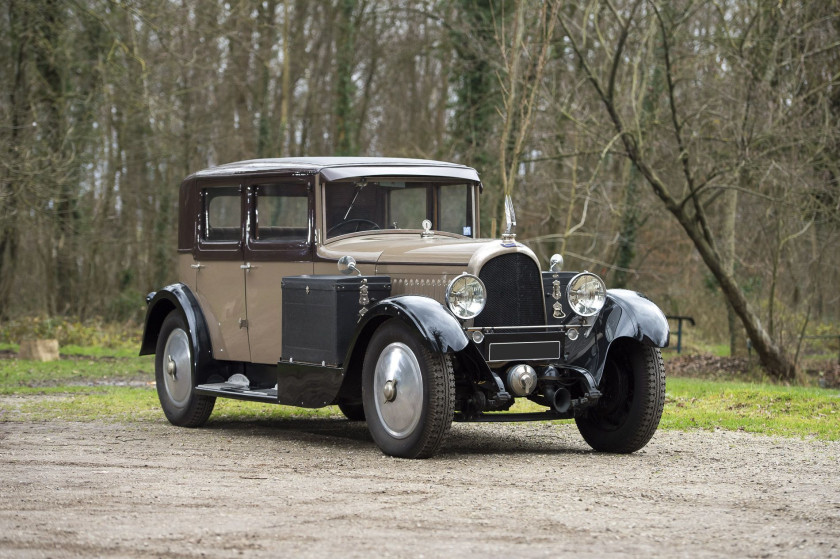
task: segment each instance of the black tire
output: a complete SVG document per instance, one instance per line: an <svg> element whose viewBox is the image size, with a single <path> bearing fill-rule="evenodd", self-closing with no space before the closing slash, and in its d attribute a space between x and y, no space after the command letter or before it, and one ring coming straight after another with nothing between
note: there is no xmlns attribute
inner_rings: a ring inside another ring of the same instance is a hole
<svg viewBox="0 0 840 559"><path fill-rule="evenodd" d="M451 358L447 355L434 353L428 350L414 331L399 320L391 319L383 324L374 332L364 360L362 384L363 404L369 430L375 442L386 455L407 458L427 458L436 453L449 433L454 414L455 381ZM396 380L390 387L394 390L389 392L388 382Z"/></svg>
<svg viewBox="0 0 840 559"><path fill-rule="evenodd" d="M156 345L155 362L155 371L157 391L164 414L172 424L185 427L197 427L204 424L212 412L216 398L196 394L194 389L196 377L194 359L197 350L192 345L186 320L180 311L174 309L163 321Z"/></svg>
<svg viewBox="0 0 840 559"><path fill-rule="evenodd" d="M633 340L623 340L611 346L600 385L602 395L597 404L576 420L579 431L588 444L597 451L616 453L632 453L645 446L653 436L659 424L664 406L666 384L664 366L659 348L645 346Z"/></svg>
<svg viewBox="0 0 840 559"><path fill-rule="evenodd" d="M349 421L365 421L365 414L363 404L359 402L360 403L339 402L338 406L340 410Z"/></svg>

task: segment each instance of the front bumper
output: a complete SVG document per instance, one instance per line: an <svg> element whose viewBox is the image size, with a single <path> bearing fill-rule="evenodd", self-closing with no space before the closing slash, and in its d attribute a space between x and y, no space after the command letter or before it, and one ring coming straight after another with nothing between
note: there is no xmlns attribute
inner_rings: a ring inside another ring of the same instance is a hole
<svg viewBox="0 0 840 559"><path fill-rule="evenodd" d="M585 325L559 325L553 326L489 327L471 327L465 329L467 336L474 343L487 363L520 362L548 362L555 363L567 361L580 352L581 346L587 345L588 329Z"/></svg>

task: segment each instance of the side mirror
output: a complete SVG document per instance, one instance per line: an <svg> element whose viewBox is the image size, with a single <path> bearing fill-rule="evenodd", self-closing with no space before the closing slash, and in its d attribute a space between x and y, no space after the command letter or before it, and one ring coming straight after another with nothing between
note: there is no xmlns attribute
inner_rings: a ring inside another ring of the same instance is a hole
<svg viewBox="0 0 840 559"><path fill-rule="evenodd" d="M355 259L352 256L346 255L340 258L337 263L338 270L344 275L348 275L355 272L360 276L362 275L361 271L357 268Z"/></svg>
<svg viewBox="0 0 840 559"><path fill-rule="evenodd" d="M554 272L558 272L562 270L563 264L563 257L559 254L554 254L550 259L549 267L550 271Z"/></svg>

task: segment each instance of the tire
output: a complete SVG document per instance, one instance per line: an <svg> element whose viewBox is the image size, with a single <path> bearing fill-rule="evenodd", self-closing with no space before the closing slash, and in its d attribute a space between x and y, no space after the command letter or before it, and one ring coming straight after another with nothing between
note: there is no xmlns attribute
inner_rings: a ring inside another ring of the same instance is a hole
<svg viewBox="0 0 840 559"><path fill-rule="evenodd" d="M338 406L340 410L349 421L365 421L365 414L363 404L359 403L339 402Z"/></svg>
<svg viewBox="0 0 840 559"><path fill-rule="evenodd" d="M632 453L644 447L652 437L658 427L664 406L666 381L664 366L659 348L645 346L633 340L626 340L614 344L609 353L600 385L602 395L597 404L576 420L579 431L588 444L597 451L616 453Z"/></svg>
<svg viewBox="0 0 840 559"><path fill-rule="evenodd" d="M167 419L174 425L186 427L197 427L204 424L212 412L216 398L195 394L195 367L193 358L196 350L192 345L185 319L180 311L174 309L163 321L156 345L155 362L155 372L157 391L162 408Z"/></svg>
<svg viewBox="0 0 840 559"><path fill-rule="evenodd" d="M447 354L436 354L427 349L415 331L400 321L392 318L380 326L373 334L364 360L362 380L363 407L369 430L375 442L386 455L407 458L427 458L436 453L443 443L450 430L454 412L455 381L451 359Z"/></svg>

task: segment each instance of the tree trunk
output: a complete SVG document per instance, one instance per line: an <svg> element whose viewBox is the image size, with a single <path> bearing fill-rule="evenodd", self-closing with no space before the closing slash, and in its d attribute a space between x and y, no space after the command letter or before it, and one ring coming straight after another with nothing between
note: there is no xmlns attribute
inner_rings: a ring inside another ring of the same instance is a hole
<svg viewBox="0 0 840 559"><path fill-rule="evenodd" d="M738 191L734 189L727 189L722 196L722 206L721 251L722 265L726 273L734 277L735 273L736 253L736 232L738 197ZM731 303L726 299L727 320L730 346L730 356L746 356L746 340L743 327L739 322L738 317ZM740 171L742 186L744 186L743 181L749 181L745 176L747 172L743 167Z"/></svg>
<svg viewBox="0 0 840 559"><path fill-rule="evenodd" d="M356 30L354 15L357 0L340 0L336 61L336 83L335 112L336 122L335 137L336 155L345 156L356 155L357 148L354 144L355 136L355 123L353 107L355 95L355 88L352 78L354 70L354 57Z"/></svg>
<svg viewBox="0 0 840 559"><path fill-rule="evenodd" d="M279 153L284 156L291 156L291 143L289 139L289 109L291 102L292 89L291 82L291 11L289 7L291 0L283 0L283 21L282 54L283 58L282 67L280 108Z"/></svg>
<svg viewBox="0 0 840 559"><path fill-rule="evenodd" d="M36 67L44 87L39 98L45 107L44 118L40 124L44 139L53 160L45 180L51 186L54 221L55 272L56 288L54 310L64 315L75 307L76 299L75 280L77 276L76 261L76 238L78 215L76 205L75 182L69 168L65 168L67 119L60 44L60 39L64 24L64 5L56 0L44 0L37 17L36 29L38 39L34 50Z"/></svg>
<svg viewBox="0 0 840 559"><path fill-rule="evenodd" d="M257 104L260 109L258 126L257 151L257 156L261 158L276 156L277 135L271 129L271 123L269 91L271 80L270 66L273 47L276 35L275 22L275 15L277 0L270 0L259 3L257 9L259 26L258 31L259 35L257 65L259 76L259 83Z"/></svg>
<svg viewBox="0 0 840 559"><path fill-rule="evenodd" d="M13 174L19 169L22 146L20 144L20 131L24 116L25 85L24 76L25 35L21 31L23 21L16 2L12 1L8 7L8 13L10 29L10 39L14 64L14 79L9 91L8 103L11 118L9 135L6 171L0 183L0 199L2 203L0 217L0 320L8 319L12 289L16 276L15 272L18 256L19 233L18 228L18 191L19 187Z"/></svg>

